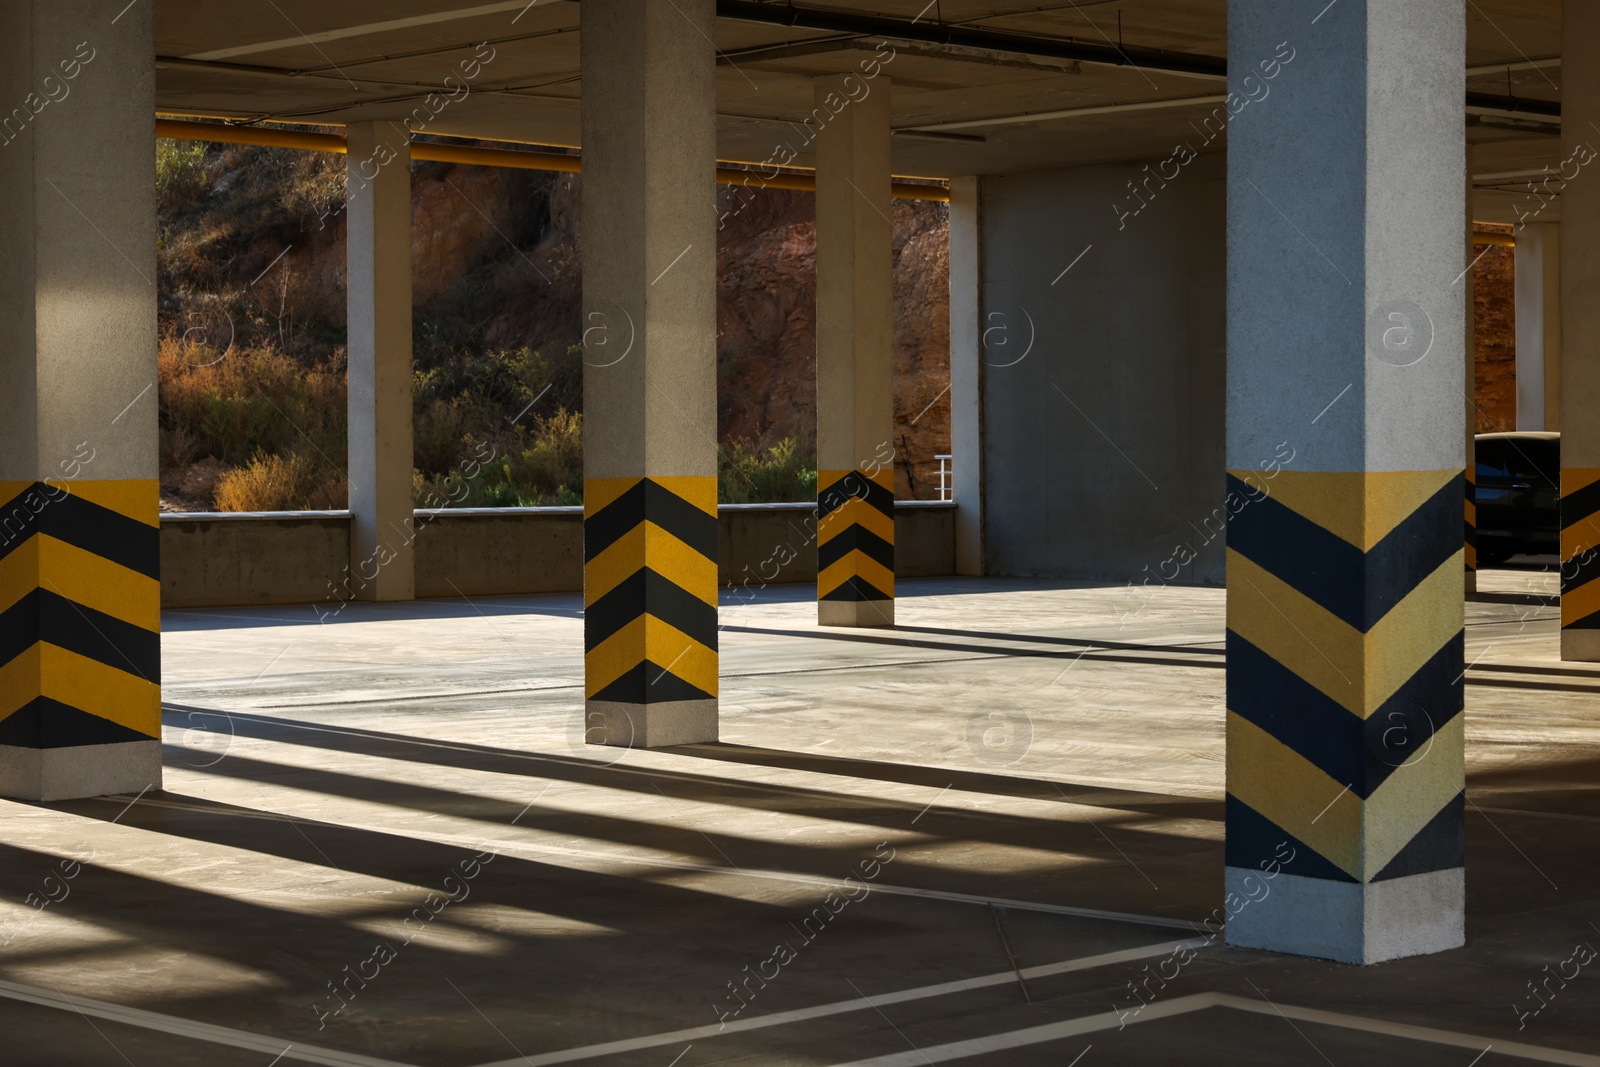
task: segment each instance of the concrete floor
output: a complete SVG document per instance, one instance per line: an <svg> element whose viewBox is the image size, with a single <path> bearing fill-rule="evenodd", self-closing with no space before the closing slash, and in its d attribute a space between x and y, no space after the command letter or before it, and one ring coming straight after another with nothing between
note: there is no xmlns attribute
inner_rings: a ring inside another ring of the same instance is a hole
<svg viewBox="0 0 1600 1067"><path fill-rule="evenodd" d="M723 610L723 743L644 753L583 744L579 600L569 596L351 606L319 626L309 608L170 611L163 640L168 753L165 791L105 800L0 808L0 1064L640 1064L1193 1064L1600 1064L1600 959L1561 982L1579 944L1600 945L1600 668L1558 663L1552 575L1496 570L1468 607L1469 943L1460 951L1362 969L1199 943L1173 955L1221 901L1224 687L1221 590L1162 589L1143 601L1124 590L992 579L903 582L896 631L819 631L808 587L777 588ZM1132 983L1146 981L1155 998L1135 1016Z"/></svg>

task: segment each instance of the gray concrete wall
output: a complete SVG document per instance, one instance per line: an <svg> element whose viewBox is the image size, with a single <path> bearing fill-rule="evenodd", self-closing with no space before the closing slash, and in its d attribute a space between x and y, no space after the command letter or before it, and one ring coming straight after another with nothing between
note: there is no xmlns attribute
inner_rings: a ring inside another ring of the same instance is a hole
<svg viewBox="0 0 1600 1067"><path fill-rule="evenodd" d="M161 515L160 520L162 607L297 603L308 603L332 598L331 586L342 579L350 558L350 518L348 512Z"/></svg>
<svg viewBox="0 0 1600 1067"><path fill-rule="evenodd" d="M346 579L351 521L348 512L167 515L161 517L162 603L166 608L316 602L332 600ZM582 586L582 508L454 509L416 512L415 556L417 593L420 598L579 591ZM755 589L765 584L815 581L816 575L814 504L728 505L720 508L719 545L721 581ZM955 506L936 502L900 502L896 514L896 574L900 577L945 576L955 572Z"/></svg>
<svg viewBox="0 0 1600 1067"><path fill-rule="evenodd" d="M1213 154L1180 164L1121 164L981 178L985 524L987 574L1222 584L1224 568L1220 507L1224 496L1224 303L1225 175L1222 157Z"/></svg>

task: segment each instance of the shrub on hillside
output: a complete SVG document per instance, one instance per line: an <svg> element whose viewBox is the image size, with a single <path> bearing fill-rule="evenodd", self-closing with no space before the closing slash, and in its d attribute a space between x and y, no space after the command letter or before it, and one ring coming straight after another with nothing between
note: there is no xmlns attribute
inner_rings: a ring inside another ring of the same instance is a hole
<svg viewBox="0 0 1600 1067"><path fill-rule="evenodd" d="M223 474L216 484L215 501L216 510L230 512L316 510L336 510L348 507L347 483L342 473L328 470L326 465L301 453L282 455L257 452L246 465Z"/></svg>
<svg viewBox="0 0 1600 1067"><path fill-rule="evenodd" d="M728 442L721 451L719 459L719 500L723 503L770 503L814 500L816 496L817 474L815 457L807 451L802 451L794 439L786 438L764 449L748 440L736 439Z"/></svg>

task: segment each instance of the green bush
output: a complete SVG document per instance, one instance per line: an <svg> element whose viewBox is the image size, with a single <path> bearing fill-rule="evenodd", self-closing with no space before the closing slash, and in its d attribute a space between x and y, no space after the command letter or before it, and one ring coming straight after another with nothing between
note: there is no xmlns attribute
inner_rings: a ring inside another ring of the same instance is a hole
<svg viewBox="0 0 1600 1067"><path fill-rule="evenodd" d="M815 455L801 451L793 438L786 438L764 449L746 440L730 440L721 451L719 462L719 500L723 503L766 503L810 501L816 498L817 475Z"/></svg>

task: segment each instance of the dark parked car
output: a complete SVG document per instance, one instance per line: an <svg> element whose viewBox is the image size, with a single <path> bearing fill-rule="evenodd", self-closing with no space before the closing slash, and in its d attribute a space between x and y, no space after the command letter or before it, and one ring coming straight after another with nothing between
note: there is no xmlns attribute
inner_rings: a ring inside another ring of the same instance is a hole
<svg viewBox="0 0 1600 1067"><path fill-rule="evenodd" d="M1553 432L1507 432L1476 435L1477 554L1479 566L1500 563L1517 554L1559 554L1560 546L1559 480L1560 476L1560 434Z"/></svg>

